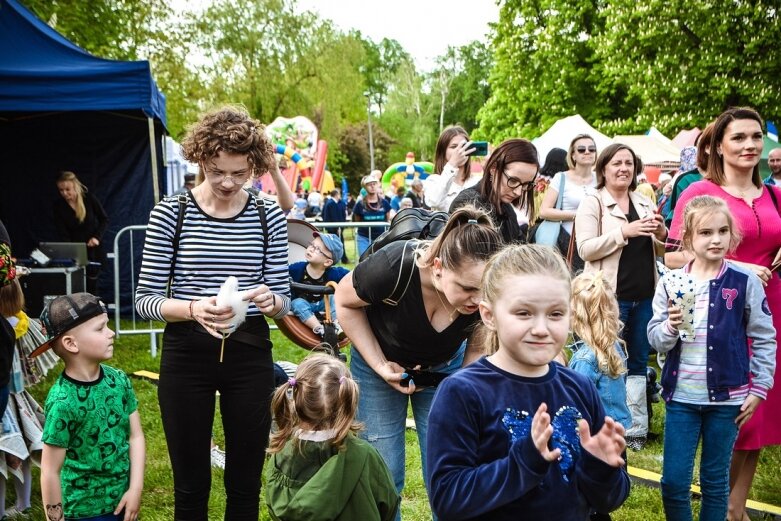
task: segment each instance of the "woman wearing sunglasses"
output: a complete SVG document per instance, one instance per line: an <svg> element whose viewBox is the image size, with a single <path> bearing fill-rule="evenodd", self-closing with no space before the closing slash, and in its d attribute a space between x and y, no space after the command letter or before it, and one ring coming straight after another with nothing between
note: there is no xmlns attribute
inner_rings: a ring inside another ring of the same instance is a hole
<svg viewBox="0 0 781 521"><path fill-rule="evenodd" d="M589 134L579 134L571 141L566 157L568 170L556 173L549 184L540 208L540 218L551 221L562 221L562 230L566 232L565 241L560 240L558 244L567 244L573 230L573 225L578 208L585 197L595 192L596 182L596 176L593 170L597 155L597 150L595 142ZM583 268L583 261L574 254L572 270L576 272ZM563 191L561 208L557 208L557 199L563 182ZM569 251L561 251L562 255L567 255Z"/></svg>
<svg viewBox="0 0 781 521"><path fill-rule="evenodd" d="M614 144L607 147L596 160L597 193L585 197L578 209L575 225L578 252L585 262L585 272L601 270L615 291L619 306L620 319L624 326L622 334L628 352L627 403L632 416L632 424L626 433L627 446L638 451L644 446L648 431L648 422L646 398L646 369L649 352L647 325L652 316L652 301L655 291L657 276L655 256L663 254L667 231L653 203L646 197L635 192L638 172L642 169L639 160L631 148L622 144Z"/></svg>
<svg viewBox="0 0 781 521"><path fill-rule="evenodd" d="M505 243L527 242L519 224L512 203L520 199L522 208L528 215L530 223L534 221L534 196L533 189L539 168L539 163L537 151L533 144L527 140L518 138L505 141L495 149L486 162L483 179L476 185L461 191L450 206L450 213L467 204L472 204L484 210L490 214L497 230Z"/></svg>

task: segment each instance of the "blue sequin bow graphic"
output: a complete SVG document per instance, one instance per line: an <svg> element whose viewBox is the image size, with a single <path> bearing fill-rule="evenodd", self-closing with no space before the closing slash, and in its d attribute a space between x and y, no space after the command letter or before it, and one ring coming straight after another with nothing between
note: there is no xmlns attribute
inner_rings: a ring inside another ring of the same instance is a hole
<svg viewBox="0 0 781 521"><path fill-rule="evenodd" d="M549 445L552 450L560 449L561 456L558 462L562 471L563 479L568 482L576 461L580 454L581 449L578 428L578 420L582 419L580 412L573 407L563 406L557 411L552 419L553 431ZM526 438L530 435L533 416L526 411L518 411L512 408L507 408L502 419L503 425L510 435L513 442Z"/></svg>

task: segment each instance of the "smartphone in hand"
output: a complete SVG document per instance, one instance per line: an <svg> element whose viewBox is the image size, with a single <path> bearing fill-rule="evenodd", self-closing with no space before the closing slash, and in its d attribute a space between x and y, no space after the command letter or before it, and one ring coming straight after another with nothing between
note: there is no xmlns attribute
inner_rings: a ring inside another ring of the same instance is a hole
<svg viewBox="0 0 781 521"><path fill-rule="evenodd" d="M488 152L488 142L484 141L475 141L469 146L474 150L467 155L471 156L487 156Z"/></svg>

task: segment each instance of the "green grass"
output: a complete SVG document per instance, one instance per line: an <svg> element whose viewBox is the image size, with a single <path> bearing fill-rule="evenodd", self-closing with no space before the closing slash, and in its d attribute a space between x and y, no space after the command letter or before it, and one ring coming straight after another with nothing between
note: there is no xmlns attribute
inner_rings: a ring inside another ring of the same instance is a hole
<svg viewBox="0 0 781 521"><path fill-rule="evenodd" d="M173 518L173 491L172 478L154 385L146 381L135 379L133 381L147 443L147 457L144 494L142 498L142 520L169 520ZM431 519L430 511L422 478L417 438L413 431L407 431L407 483L403 494L402 511L404 519L414 521ZM148 337L143 335L123 335L116 343L115 357L110 363L130 373L142 369L158 372L160 360L150 357ZM618 521L644 521L652 519L663 519L661 496L657 489L633 484L630 496L626 502L612 517ZM778 504L781 497L781 478L778 471L781 467L781 446L764 450L752 493L752 499ZM641 453L630 453L628 464L661 473L662 441L654 441ZM308 352L296 346L275 331L272 335L275 360L300 361ZM222 484L222 471L214 469L210 505L210 519L221 519L224 511L225 497ZM35 468L34 477L32 519L44 519L40 498L39 471ZM46 381L31 390L35 397L42 403L51 384L60 372L58 367L52 371ZM656 404L652 430L661 434L664 409L662 404ZM222 446L223 434L219 419L215 423L215 437ZM269 519L264 506L260 519ZM695 510L699 506L695 500ZM9 495L13 495L12 486Z"/></svg>

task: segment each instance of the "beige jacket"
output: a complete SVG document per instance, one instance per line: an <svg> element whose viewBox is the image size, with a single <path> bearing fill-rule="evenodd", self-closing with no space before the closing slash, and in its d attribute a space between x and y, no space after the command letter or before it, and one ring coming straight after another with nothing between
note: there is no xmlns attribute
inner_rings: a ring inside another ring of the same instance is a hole
<svg viewBox="0 0 781 521"><path fill-rule="evenodd" d="M584 272L602 270L611 287L615 289L621 253L629 241L623 237L621 226L628 222L625 215L608 191L603 187L595 195L587 196L581 203L576 214L575 227L578 253L585 262ZM655 211L655 207L648 198L630 190L629 197L641 219ZM659 241L654 237L655 255L664 255L664 243ZM600 205L602 214L601 233L599 225ZM658 278L658 272L654 270L655 282Z"/></svg>

